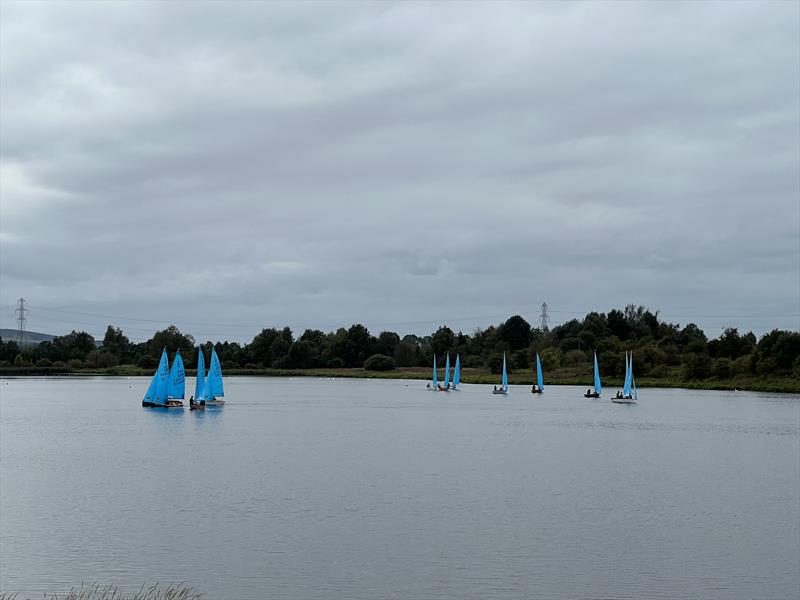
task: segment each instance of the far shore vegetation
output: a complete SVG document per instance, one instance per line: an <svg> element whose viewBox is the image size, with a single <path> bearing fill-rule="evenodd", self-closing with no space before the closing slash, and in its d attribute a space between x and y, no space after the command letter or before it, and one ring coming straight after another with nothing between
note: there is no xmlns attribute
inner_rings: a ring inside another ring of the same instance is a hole
<svg viewBox="0 0 800 600"><path fill-rule="evenodd" d="M289 327L264 329L248 344L224 341L207 341L198 347L194 339L172 326L156 332L150 340L133 344L119 328L109 325L101 345L87 332L79 331L34 345L19 346L15 341L0 341L0 375L152 375L163 347L172 358L179 348L188 367L196 364L199 347L206 353L206 365L212 345L219 356L225 375L406 378L427 379L435 353L441 369L446 354L461 356L463 383L496 383L504 352L508 358L510 384L530 384L533 379L532 364L535 353L539 353L545 374L545 384L592 386L592 353L596 351L605 388L622 385L625 351L633 351L637 384L641 387L682 387L700 389L734 389L800 393L800 333L775 329L758 339L752 332L741 334L736 328L725 329L719 337L711 340L693 322L683 326L666 322L643 306L630 305L604 313L593 312L545 331L532 327L522 316L514 315L501 324L463 334L443 325L429 336L404 335L385 330L376 336L360 323L332 332L308 329L296 338Z"/></svg>

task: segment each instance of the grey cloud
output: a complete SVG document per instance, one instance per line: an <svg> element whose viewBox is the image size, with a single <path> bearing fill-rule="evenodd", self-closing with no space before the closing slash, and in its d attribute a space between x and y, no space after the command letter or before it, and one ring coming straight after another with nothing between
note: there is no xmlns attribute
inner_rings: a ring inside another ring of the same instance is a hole
<svg viewBox="0 0 800 600"><path fill-rule="evenodd" d="M441 318L464 330L488 322L466 317L521 312L532 319L541 300L570 313L643 302L667 315L751 314L730 324L744 328L798 327L800 107L800 11L795 3L545 3L525 4L151 3L77 4L5 2L0 8L0 185L0 300L3 327L14 319L10 303L23 294L47 331L70 328L70 315L46 310L59 306L124 317L133 337L147 336L148 325L135 318L236 325L227 332L208 326L205 333L247 341L262 325L347 325L353 322L410 323L407 329L425 333ZM97 333L109 318L82 317ZM712 329L724 320L705 317L696 320Z"/></svg>

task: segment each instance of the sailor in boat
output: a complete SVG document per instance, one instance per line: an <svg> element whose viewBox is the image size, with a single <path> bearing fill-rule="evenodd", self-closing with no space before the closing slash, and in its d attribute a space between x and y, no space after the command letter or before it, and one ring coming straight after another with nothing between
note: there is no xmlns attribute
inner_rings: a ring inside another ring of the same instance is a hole
<svg viewBox="0 0 800 600"><path fill-rule="evenodd" d="M426 386L428 388L426 389L431 389L431 385L429 381Z"/></svg>
<svg viewBox="0 0 800 600"><path fill-rule="evenodd" d="M586 397L587 396L591 395L591 389L587 389L586 393Z"/></svg>
<svg viewBox="0 0 800 600"><path fill-rule="evenodd" d="M537 384L533 384L531 391L533 393L537 393L541 391Z"/></svg>

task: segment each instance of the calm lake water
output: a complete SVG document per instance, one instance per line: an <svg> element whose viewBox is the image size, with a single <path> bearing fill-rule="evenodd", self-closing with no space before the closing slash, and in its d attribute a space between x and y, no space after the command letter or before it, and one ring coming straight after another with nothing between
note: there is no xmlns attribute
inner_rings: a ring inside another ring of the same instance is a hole
<svg viewBox="0 0 800 600"><path fill-rule="evenodd" d="M88 379L5 379L0 383L0 590L34 598L92 580L136 589L144 582L186 582L218 599L538 598L797 598L800 591L800 396L656 389L640 389L640 404L628 407L581 397L584 388L550 386L539 398L514 385L508 398L491 395L491 386L469 386L448 394L426 392L423 381L228 378L228 406L203 412L144 410L140 405L147 378Z"/></svg>

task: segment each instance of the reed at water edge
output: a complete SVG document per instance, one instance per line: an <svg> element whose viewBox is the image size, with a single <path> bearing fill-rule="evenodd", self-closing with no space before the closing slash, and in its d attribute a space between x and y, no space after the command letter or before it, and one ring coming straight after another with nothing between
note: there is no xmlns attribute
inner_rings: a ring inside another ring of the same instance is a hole
<svg viewBox="0 0 800 600"><path fill-rule="evenodd" d="M101 586L97 581L87 585L83 583L79 587L75 586L65 593L61 594L56 593L44 594L44 600L197 600L205 598L205 594L199 592L183 583L167 585L163 588L158 582L149 586L145 584L136 592L130 593L120 592L116 586L112 585ZM0 592L0 600L28 600L28 598L17 593L8 593Z"/></svg>

